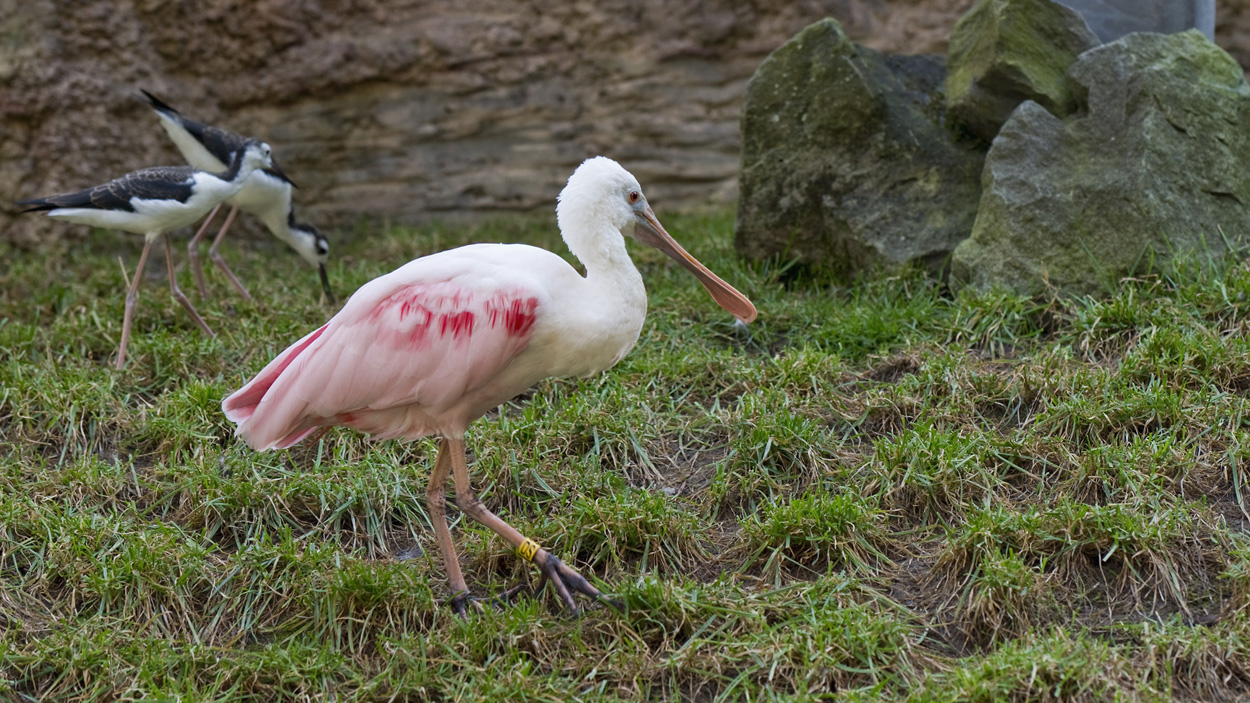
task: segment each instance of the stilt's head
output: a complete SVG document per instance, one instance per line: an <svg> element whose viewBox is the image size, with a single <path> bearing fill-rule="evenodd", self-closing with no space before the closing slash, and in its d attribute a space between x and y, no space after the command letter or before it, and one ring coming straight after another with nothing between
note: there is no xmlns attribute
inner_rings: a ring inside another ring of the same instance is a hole
<svg viewBox="0 0 1250 703"><path fill-rule="evenodd" d="M752 303L739 292L714 274L683 249L663 228L646 199L637 180L614 160L600 156L586 160L578 167L559 196L557 215L562 234L573 252L580 256L579 251L595 251L595 238L603 239L609 229L602 226L607 223L613 232L628 232L637 241L660 250L691 271L719 305L745 323L754 320L757 313Z"/></svg>
<svg viewBox="0 0 1250 703"><path fill-rule="evenodd" d="M313 226L296 222L292 218L289 223L289 230L291 235L290 244L303 259L318 269L323 290L331 303L337 302L330 286L326 270L326 264L329 254L329 248L328 239Z"/></svg>
<svg viewBox="0 0 1250 703"><path fill-rule="evenodd" d="M271 147L267 143L254 139L248 139L241 150L234 155L238 164L237 179L241 182L247 179L254 170L270 168L273 166Z"/></svg>

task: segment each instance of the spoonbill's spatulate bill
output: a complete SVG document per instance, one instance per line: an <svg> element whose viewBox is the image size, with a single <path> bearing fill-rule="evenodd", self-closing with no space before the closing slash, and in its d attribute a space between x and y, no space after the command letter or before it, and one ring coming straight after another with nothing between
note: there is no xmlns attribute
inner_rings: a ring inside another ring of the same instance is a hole
<svg viewBox="0 0 1250 703"><path fill-rule="evenodd" d="M291 247L307 262L318 269L323 290L332 304L335 300L325 268L329 252L328 240L315 228L296 220L292 206L292 190L294 184L275 163L271 167L255 171L236 195L226 201L232 207L209 249L210 258L227 277L244 298L251 299L250 293L230 269L217 250L240 209L259 218L271 234ZM144 89L143 94L160 119L161 124L189 164L203 170L221 170L248 141L242 135L188 119ZM201 296L207 296L198 254L199 244L220 207L213 209L187 246L192 267Z"/></svg>
<svg viewBox="0 0 1250 703"><path fill-rule="evenodd" d="M661 226L635 178L613 160L598 156L581 164L560 194L557 215L563 239L587 270L584 276L557 255L537 247L513 244L476 244L419 258L362 286L327 324L313 331L281 353L243 387L225 399L222 408L246 443L258 450L287 448L326 426L347 426L380 438L442 437L427 491L431 519L448 574L454 609L463 614L468 594L445 518L444 486L449 473L454 477L457 507L507 540L522 557L536 563L572 612L578 612L571 591L602 599L602 594L582 576L488 510L470 489L463 436L471 422L549 376L590 376L613 366L635 345L645 317L646 295L641 277L627 253L623 231L673 257L696 276L717 303L745 323L757 316L752 302L689 255Z"/></svg>
<svg viewBox="0 0 1250 703"><path fill-rule="evenodd" d="M145 242L135 274L129 286L125 303L122 332L116 363L118 370L124 367L131 323L138 287L152 242L163 234L171 294L182 305L205 334L212 337L213 333L177 285L168 232L195 222L223 201L237 194L254 171L272 165L270 146L262 142L248 139L237 151L227 167L217 172L199 170L190 166L152 167L129 173L110 182L82 191L17 202L29 206L24 212L44 211L50 217L74 223L121 230L145 235Z"/></svg>

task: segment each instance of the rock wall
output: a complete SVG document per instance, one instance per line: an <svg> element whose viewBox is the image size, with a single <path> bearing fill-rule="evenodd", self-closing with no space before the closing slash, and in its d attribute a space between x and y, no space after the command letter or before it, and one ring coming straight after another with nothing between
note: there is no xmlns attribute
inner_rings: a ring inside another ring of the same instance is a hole
<svg viewBox="0 0 1250 703"><path fill-rule="evenodd" d="M12 200L85 187L147 165L180 162L177 154L135 93L145 87L192 117L269 139L300 188L296 203L316 225L367 215L409 221L500 211L550 209L562 183L581 158L599 153L617 157L639 176L660 210L736 197L739 162L738 120L746 82L766 55L816 19L834 16L857 43L888 53L944 53L950 29L973 0L697 0L683 3L643 0L623 5L574 0L566 3L508 2L501 0L285 0L169 2L157 0L0 0L0 241L28 243L64 236L86 236L86 229L17 215ZM1216 39L1246 66L1250 48L1250 0L1220 3Z"/></svg>
<svg viewBox="0 0 1250 703"><path fill-rule="evenodd" d="M746 81L766 55L812 21L832 15L873 46L907 53L941 51L950 26L969 0L810 0L780 4L762 0L523 3L501 0L435 0L427 2L368 0L201 0L197 2L0 0L0 241L31 242L61 236L85 236L86 229L16 215L12 200L85 187L143 166L181 161L145 105L134 98L140 87L150 90L192 118L267 138L298 185L296 204L313 223L342 222L363 214L409 222L464 214L553 208L555 195L575 165L594 153L612 155L638 175L660 210L735 197L738 165L738 118Z"/></svg>
<svg viewBox="0 0 1250 703"><path fill-rule="evenodd" d="M1250 0L1216 0L1216 14L1215 43L1226 50L1245 69L1250 68Z"/></svg>

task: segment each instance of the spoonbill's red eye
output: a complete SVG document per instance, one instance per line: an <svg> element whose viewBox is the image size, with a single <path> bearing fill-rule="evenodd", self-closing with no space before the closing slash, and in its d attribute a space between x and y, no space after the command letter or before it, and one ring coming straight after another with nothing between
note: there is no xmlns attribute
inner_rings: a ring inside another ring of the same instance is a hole
<svg viewBox="0 0 1250 703"><path fill-rule="evenodd" d="M640 199L640 193L637 191L631 191L629 194L629 199L631 203L637 203Z"/></svg>

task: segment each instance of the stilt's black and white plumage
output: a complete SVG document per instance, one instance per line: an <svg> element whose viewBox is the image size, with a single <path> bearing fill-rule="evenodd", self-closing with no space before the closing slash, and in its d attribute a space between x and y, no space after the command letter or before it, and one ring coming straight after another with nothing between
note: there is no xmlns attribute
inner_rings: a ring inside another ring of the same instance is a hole
<svg viewBox="0 0 1250 703"><path fill-rule="evenodd" d="M335 299L325 269L329 248L326 238L313 227L296 221L291 202L294 184L275 164L271 168L255 171L237 195L226 201L232 207L210 248L210 257L243 296L250 299L250 294L229 268L218 252L218 247L240 209L258 217L274 236L286 243L311 265L317 267L324 292L332 303ZM143 94L160 119L161 124L189 164L201 169L216 170L223 168L247 140L242 135L188 119L144 89ZM216 212L215 208L187 247L201 295L207 295L198 258L198 246Z"/></svg>
<svg viewBox="0 0 1250 703"><path fill-rule="evenodd" d="M215 335L176 284L170 243L168 232L195 222L223 201L236 195L253 172L272 165L271 152L269 145L256 140L248 140L236 153L228 167L216 172L208 172L188 166L152 167L129 173L110 182L81 191L22 201L16 204L32 206L22 212L45 212L49 217L74 223L126 231L145 235L145 244L134 276L128 288L116 368L124 367L129 334L138 287L151 245L157 237L164 236L171 294L188 312L200 328L210 337Z"/></svg>

